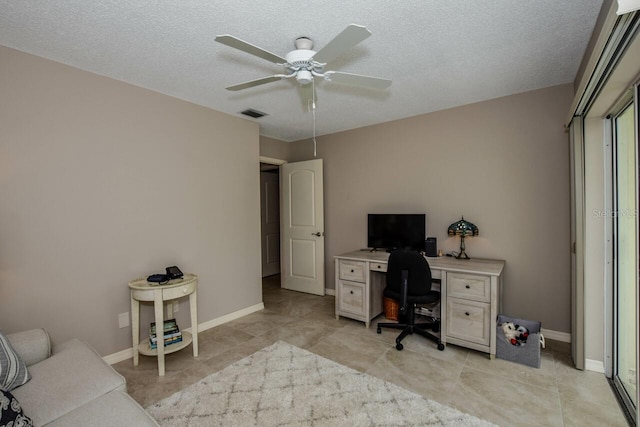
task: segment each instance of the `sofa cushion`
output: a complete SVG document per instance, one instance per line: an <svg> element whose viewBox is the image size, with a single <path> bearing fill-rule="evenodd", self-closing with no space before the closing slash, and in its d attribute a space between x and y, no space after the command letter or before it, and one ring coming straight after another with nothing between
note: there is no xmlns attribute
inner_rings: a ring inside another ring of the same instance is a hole
<svg viewBox="0 0 640 427"><path fill-rule="evenodd" d="M46 330L40 328L9 334L7 336L13 348L19 356L25 363L27 367L39 362L51 356L51 348L49 336Z"/></svg>
<svg viewBox="0 0 640 427"><path fill-rule="evenodd" d="M134 426L138 427L151 426L158 426L157 422L134 400L126 393L119 391L113 391L86 404L68 413L51 423L46 427L63 427L86 426L97 427Z"/></svg>
<svg viewBox="0 0 640 427"><path fill-rule="evenodd" d="M20 358L13 348L5 335L0 331L0 389L10 391L24 384L29 381L30 375L25 363Z"/></svg>
<svg viewBox="0 0 640 427"><path fill-rule="evenodd" d="M91 346L77 339L73 339L55 348L52 356L34 365L29 368L32 378L30 382L14 390L14 395L20 402L24 410L32 419L35 425L41 425L46 424L99 397L109 392L118 389L126 392L126 384L124 378L103 360Z"/></svg>
<svg viewBox="0 0 640 427"><path fill-rule="evenodd" d="M0 426L26 427L30 427L33 425L31 419L24 415L24 413L17 399L8 391L0 390Z"/></svg>

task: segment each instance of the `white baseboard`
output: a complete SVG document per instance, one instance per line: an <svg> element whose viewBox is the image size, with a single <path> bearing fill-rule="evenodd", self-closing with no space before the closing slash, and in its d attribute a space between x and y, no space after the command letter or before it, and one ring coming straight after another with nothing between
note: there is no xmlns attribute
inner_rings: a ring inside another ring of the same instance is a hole
<svg viewBox="0 0 640 427"><path fill-rule="evenodd" d="M335 289L325 288L325 294L328 295L335 296Z"/></svg>
<svg viewBox="0 0 640 427"><path fill-rule="evenodd" d="M260 303L237 311L199 324L198 330L201 332L206 330L229 322L264 309L264 303ZM113 354L102 357L104 361L111 365L133 357L133 349L129 348ZM571 334L542 328L541 331L545 338L568 343L571 342ZM585 364L585 369L592 371L604 373L604 366L603 362L586 359ZM335 289L324 288L327 295L335 295ZM191 328L186 328L185 331L191 332Z"/></svg>
<svg viewBox="0 0 640 427"><path fill-rule="evenodd" d="M254 312L259 311L264 309L264 303L260 303L214 319L198 324L198 331L201 332L206 330L245 316ZM131 347L116 353L112 354L103 357L103 360L110 365L129 359L133 358L133 348ZM191 332L192 327L183 329L188 332Z"/></svg>
<svg viewBox="0 0 640 427"><path fill-rule="evenodd" d="M543 328L541 328L541 333L544 335L545 339L550 339L558 341L570 343L571 341L571 335L568 333L551 330Z"/></svg>
<svg viewBox="0 0 640 427"><path fill-rule="evenodd" d="M545 339L550 339L558 341L570 343L571 341L571 335L568 333L549 330L542 328L541 332L545 337ZM605 374L604 362L596 360L585 359L585 370L601 373Z"/></svg>
<svg viewBox="0 0 640 427"><path fill-rule="evenodd" d="M601 373L605 373L604 363L601 361L593 360L589 359L585 359L585 370Z"/></svg>
<svg viewBox="0 0 640 427"><path fill-rule="evenodd" d="M250 314L264 309L264 303L260 303L228 314L199 324L198 327L198 331L201 332L206 330L229 322L245 316ZM191 328L186 328L185 331L191 332Z"/></svg>
<svg viewBox="0 0 640 427"><path fill-rule="evenodd" d="M133 348L131 347L116 353L108 355L103 357L103 360L110 365L129 359L133 358Z"/></svg>

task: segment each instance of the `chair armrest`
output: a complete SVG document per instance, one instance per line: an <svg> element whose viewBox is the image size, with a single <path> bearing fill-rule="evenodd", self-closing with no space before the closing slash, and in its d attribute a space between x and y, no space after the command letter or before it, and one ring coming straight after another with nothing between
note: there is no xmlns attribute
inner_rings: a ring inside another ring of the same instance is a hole
<svg viewBox="0 0 640 427"><path fill-rule="evenodd" d="M51 347L49 335L44 329L33 329L31 330L8 334L7 337L13 348L22 360L28 367L48 358L51 354Z"/></svg>

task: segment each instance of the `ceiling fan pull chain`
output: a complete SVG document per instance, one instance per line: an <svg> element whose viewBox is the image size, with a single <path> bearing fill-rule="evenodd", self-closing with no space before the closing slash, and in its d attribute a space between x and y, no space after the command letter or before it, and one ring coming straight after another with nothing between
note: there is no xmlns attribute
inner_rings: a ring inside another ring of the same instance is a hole
<svg viewBox="0 0 640 427"><path fill-rule="evenodd" d="M316 115L315 94L315 79L313 79L312 82L312 105L313 127L313 134L314 154L314 158L316 158L317 154L316 130Z"/></svg>

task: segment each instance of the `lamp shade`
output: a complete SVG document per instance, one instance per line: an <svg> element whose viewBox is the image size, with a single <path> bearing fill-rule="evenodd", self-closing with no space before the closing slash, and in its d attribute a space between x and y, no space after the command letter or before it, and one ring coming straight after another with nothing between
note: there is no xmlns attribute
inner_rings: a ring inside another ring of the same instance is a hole
<svg viewBox="0 0 640 427"><path fill-rule="evenodd" d="M479 233L477 226L467 221L462 216L462 219L452 224L448 228L448 235L453 236L460 235L460 253L455 257L458 259L470 259L465 250L465 236L477 236Z"/></svg>
<svg viewBox="0 0 640 427"><path fill-rule="evenodd" d="M472 223L466 221L463 216L462 219L452 224L448 228L448 235L453 236L457 235L462 236L477 236L479 233L478 227Z"/></svg>

